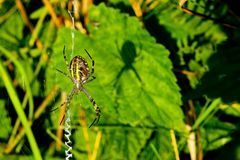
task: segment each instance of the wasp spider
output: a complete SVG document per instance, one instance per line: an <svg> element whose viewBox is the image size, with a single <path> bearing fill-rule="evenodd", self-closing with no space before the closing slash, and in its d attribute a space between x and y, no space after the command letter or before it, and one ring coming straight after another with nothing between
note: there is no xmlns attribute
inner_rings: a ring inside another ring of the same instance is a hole
<svg viewBox="0 0 240 160"><path fill-rule="evenodd" d="M93 77L94 69L94 61L91 56L85 48L85 50L92 62L91 68L91 72L88 65L86 61L80 56L75 56L71 61L69 66L69 64L66 57L65 51L65 47L64 45L63 52L63 56L68 70L70 74L70 75L67 74L57 69L57 71L58 71L66 76L71 79L71 80L74 84L74 86L72 90L68 96L66 102L62 104L62 105L66 104L67 108L68 108L73 96L81 91L83 91L88 98L92 104L95 110L96 114L96 116L94 120L89 127L89 129L92 125L97 124L100 118L100 109L96 103L95 101L84 87L84 83L85 84L95 79L94 75ZM61 121L62 124L62 120L65 118L63 116L63 118Z"/></svg>

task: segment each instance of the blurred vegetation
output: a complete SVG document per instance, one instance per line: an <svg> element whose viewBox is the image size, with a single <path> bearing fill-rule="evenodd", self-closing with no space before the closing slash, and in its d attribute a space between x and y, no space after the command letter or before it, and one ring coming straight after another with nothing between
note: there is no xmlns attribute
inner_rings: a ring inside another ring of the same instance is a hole
<svg viewBox="0 0 240 160"><path fill-rule="evenodd" d="M73 159L106 160L112 159L121 160L149 159L154 160L189 160L223 160L227 159L240 160L240 140L239 136L240 114L240 62L240 18L238 1L206 0L179 1L173 0L119 0L99 1L83 0L79 1L55 0L32 1L26 0L7 1L0 0L0 101L0 159L65 159L65 143L63 126L60 122L65 112L61 105L66 99L74 86L70 79L57 71L68 72L63 56L63 48L66 47L66 56L69 63L75 55L83 56L91 67L91 61L83 49L90 53L95 62L95 72L96 80L88 83L85 87L101 108L101 117L99 123L89 128L88 127L95 118L95 112L92 105L83 93L74 96L70 104L72 132ZM74 16L74 24L70 16Z"/></svg>

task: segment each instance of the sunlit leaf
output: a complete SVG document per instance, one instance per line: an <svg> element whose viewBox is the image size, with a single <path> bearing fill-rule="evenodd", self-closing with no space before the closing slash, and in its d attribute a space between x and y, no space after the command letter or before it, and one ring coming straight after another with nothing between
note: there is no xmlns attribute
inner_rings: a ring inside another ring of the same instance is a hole
<svg viewBox="0 0 240 160"><path fill-rule="evenodd" d="M75 31L75 49L73 55L71 51L71 29L63 29L59 31L57 40L55 44L54 52L51 58L52 65L50 69L51 75L56 78L50 78L55 82L64 90L69 92L73 86L71 81L65 76L57 72L54 67L68 73L62 54L64 44L66 48L67 59L70 60L75 55L80 55L86 58L91 65L89 57L84 52L84 48L87 49L96 62L95 70L97 79L90 83L86 87L100 106L102 110L102 118L100 123L115 124L119 121L123 124L128 124L134 126L162 126L179 129L183 126L182 113L179 107L181 103L179 90L176 84L176 80L171 70L172 65L168 58L168 51L162 45L156 44L155 40L145 31L137 20L112 9L108 9L103 4L98 7L94 7L91 12L90 17L90 21L99 23L98 27L90 23L89 28L90 35L88 37ZM90 102L83 103L82 96L80 100L73 99L71 107L73 107L77 104L81 103L85 106L92 108ZM107 19L105 15L111 15Z"/></svg>

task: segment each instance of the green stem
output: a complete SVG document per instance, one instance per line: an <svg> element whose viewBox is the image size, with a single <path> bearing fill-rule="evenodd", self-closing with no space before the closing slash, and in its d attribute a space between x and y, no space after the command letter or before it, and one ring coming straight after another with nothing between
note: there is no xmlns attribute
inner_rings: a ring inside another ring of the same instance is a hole
<svg viewBox="0 0 240 160"><path fill-rule="evenodd" d="M10 77L3 65L1 59L0 62L0 74L2 78L8 93L10 98L17 113L19 117L21 122L22 122L23 126L25 129L27 137L29 141L30 146L33 152L33 154L36 160L41 160L42 158L37 144L31 129L30 127L30 123L27 120L26 116L24 112L17 94L15 90L11 79L10 78Z"/></svg>
<svg viewBox="0 0 240 160"><path fill-rule="evenodd" d="M197 127L205 121L208 117L216 108L217 107L222 103L221 99L219 98L217 99L215 99L207 109L206 107L206 111L205 109L204 113L200 114L200 115L196 121L195 122L192 128L193 130L197 129Z"/></svg>
<svg viewBox="0 0 240 160"><path fill-rule="evenodd" d="M26 74L24 67L22 65L13 54L1 46L0 47L0 51L9 59L15 64L17 68L20 72L25 82L26 90L29 100L29 120L32 120L33 116L34 108L33 96L32 95L30 84L28 77Z"/></svg>

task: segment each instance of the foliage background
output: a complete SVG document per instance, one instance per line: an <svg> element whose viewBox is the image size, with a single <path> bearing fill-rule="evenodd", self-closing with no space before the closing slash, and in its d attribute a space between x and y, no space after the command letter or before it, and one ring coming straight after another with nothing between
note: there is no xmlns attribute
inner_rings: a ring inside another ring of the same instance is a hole
<svg viewBox="0 0 240 160"><path fill-rule="evenodd" d="M111 0L102 2L85 0L77 1L77 9L73 13L75 21L74 31L72 27L72 21L68 11L73 11L72 1L26 1L4 1L0 2L0 66L1 80L0 104L1 110L0 159L61 159L65 158L64 131L60 123L64 113L64 107L60 107L73 87L72 83L67 77L56 71L58 69L67 73L67 69L62 54L65 45L68 62L76 55L80 55L86 59L91 66L91 61L83 49L87 49L95 61L95 80L85 86L100 107L101 111L101 118L98 124L89 129L88 127L95 117L95 113L91 104L85 95L81 93L74 96L70 106L71 115L72 141L74 159L175 159L187 159L196 160L209 159L240 159L239 144L239 80L240 63L239 50L239 33L240 19L238 10L239 2L232 2L215 0L211 1L199 0L194 1L152 0ZM74 32L75 39L71 40Z"/></svg>

